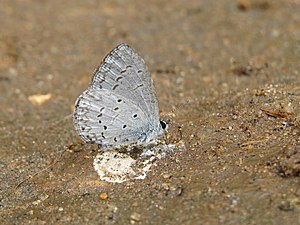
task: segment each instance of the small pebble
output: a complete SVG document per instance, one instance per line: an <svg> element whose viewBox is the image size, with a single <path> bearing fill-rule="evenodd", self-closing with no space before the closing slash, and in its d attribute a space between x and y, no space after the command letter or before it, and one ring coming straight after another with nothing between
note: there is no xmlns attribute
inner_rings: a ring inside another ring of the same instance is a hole
<svg viewBox="0 0 300 225"><path fill-rule="evenodd" d="M183 192L183 187L182 186L178 186L175 191L175 195L177 196L181 196Z"/></svg>
<svg viewBox="0 0 300 225"><path fill-rule="evenodd" d="M133 215L132 213L130 217L132 221L140 221L141 217L142 216L138 213L134 212Z"/></svg>
<svg viewBox="0 0 300 225"><path fill-rule="evenodd" d="M32 104L33 105L41 105L43 104L50 99L51 99L52 95L50 94L37 94L35 95L29 96L28 99Z"/></svg>
<svg viewBox="0 0 300 225"><path fill-rule="evenodd" d="M105 193L101 193L99 196L101 200L106 200L108 198L108 194L104 192Z"/></svg>
<svg viewBox="0 0 300 225"><path fill-rule="evenodd" d="M162 178L167 179L171 178L171 174L167 173L162 176L164 177Z"/></svg>
<svg viewBox="0 0 300 225"><path fill-rule="evenodd" d="M294 209L293 203L292 205L291 202L287 201L282 201L284 202L280 202L282 203L278 205L278 208L282 211L288 212L289 211L293 211Z"/></svg>
<svg viewBox="0 0 300 225"><path fill-rule="evenodd" d="M169 184L165 183L163 183L162 186L165 190L169 190L170 189Z"/></svg>

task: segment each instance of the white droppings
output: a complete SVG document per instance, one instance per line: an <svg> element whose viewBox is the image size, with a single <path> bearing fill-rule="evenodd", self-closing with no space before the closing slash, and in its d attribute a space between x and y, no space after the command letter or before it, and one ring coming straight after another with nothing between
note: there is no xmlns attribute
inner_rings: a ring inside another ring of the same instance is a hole
<svg viewBox="0 0 300 225"><path fill-rule="evenodd" d="M101 180L108 182L115 183L121 183L129 180L138 179L145 179L148 173L152 167L156 165L156 161L167 156L171 152L175 149L174 145L161 144L153 147L143 147L143 152L135 158L126 153L120 152L119 153L119 149L113 149L105 151L99 152L97 156L95 157L93 165ZM132 150L128 147L128 153Z"/></svg>

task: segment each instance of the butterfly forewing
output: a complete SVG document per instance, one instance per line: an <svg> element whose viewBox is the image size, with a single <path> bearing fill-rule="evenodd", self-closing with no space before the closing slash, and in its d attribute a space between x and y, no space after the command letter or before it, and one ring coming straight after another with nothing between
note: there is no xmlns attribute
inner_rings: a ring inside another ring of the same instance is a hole
<svg viewBox="0 0 300 225"><path fill-rule="evenodd" d="M121 44L110 52L105 58L99 68L95 73L92 84L93 88L98 89L106 89L122 96L127 95L148 115L149 123L157 123L155 119L158 119L159 115L159 111L155 94L155 92L149 72L142 58L131 48L125 44Z"/></svg>

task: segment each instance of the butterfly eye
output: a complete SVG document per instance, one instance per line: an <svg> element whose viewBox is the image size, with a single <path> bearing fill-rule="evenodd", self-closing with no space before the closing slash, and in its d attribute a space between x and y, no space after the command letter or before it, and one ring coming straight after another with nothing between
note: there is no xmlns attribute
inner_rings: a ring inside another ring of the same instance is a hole
<svg viewBox="0 0 300 225"><path fill-rule="evenodd" d="M165 129L167 128L167 123L165 121L161 120L160 123L162 128Z"/></svg>

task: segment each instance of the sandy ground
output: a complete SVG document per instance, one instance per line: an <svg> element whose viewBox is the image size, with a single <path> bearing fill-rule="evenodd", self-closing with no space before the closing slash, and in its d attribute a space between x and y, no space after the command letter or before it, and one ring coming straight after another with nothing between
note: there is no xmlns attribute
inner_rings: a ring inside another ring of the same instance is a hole
<svg viewBox="0 0 300 225"><path fill-rule="evenodd" d="M23 0L19 1L1 0L0 5L0 142L1 183L0 188L0 224L239 224L300 224L300 147L299 143L300 113L300 69L299 65L300 49L300 0L182 1L128 1L124 0L52 1ZM161 160L145 179L121 184L112 184L100 181L92 166L93 158L97 153L97 146L84 144L75 132L71 116L76 98L87 87L93 72L107 53L120 42L127 43L137 50L146 61L156 86L162 117L171 121L170 135L174 141L184 141L187 150L175 152L172 156Z"/></svg>

